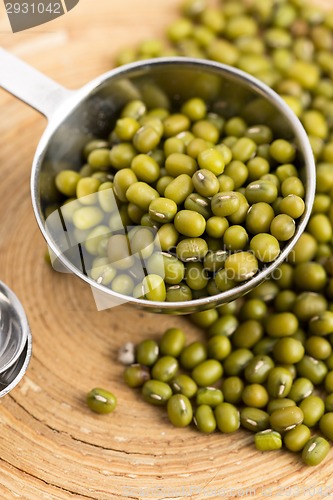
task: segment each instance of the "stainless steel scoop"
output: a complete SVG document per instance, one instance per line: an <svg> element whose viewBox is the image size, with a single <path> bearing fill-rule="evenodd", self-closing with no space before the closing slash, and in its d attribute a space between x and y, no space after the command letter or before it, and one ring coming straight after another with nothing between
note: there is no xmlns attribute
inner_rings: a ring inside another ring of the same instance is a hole
<svg viewBox="0 0 333 500"><path fill-rule="evenodd" d="M27 319L23 308L16 296L4 283L0 282L0 398L6 394L16 386L23 376L26 370L30 360L32 347L32 341L31 334Z"/></svg>
<svg viewBox="0 0 333 500"><path fill-rule="evenodd" d="M220 304L231 301L246 293L265 279L284 261L304 230L310 214L315 192L315 165L309 140L299 120L283 100L267 86L249 75L234 68L210 61L187 58L162 58L135 63L115 69L97 78L78 90L67 90L0 48L0 85L7 90L46 116L49 122L37 148L32 167L31 190L33 207L39 227L55 257L68 272L72 272L89 284L99 302L105 302L104 308L126 302L150 311L181 314L215 307ZM92 137L107 137L114 124L119 111L128 101L139 98L145 101L149 107L171 105L194 96L201 96L209 103L210 109L226 116L243 116L249 124L265 123L284 137L294 142L298 149L298 163L303 166L303 176L306 187L305 203L306 209L291 240L287 242L277 259L272 263L264 267L252 278L227 292L186 302L156 302L124 296L114 292L88 277L77 245L71 242L71 238L61 227L61 217L57 223L63 235L55 234L46 223L44 210L46 204L56 200L54 182L56 174L64 168L80 169L81 165L82 146Z"/></svg>
<svg viewBox="0 0 333 500"><path fill-rule="evenodd" d="M4 284L0 283L0 375L10 368L18 359L25 345L27 339L28 327L26 319L24 319L24 313L22 307L15 296Z"/></svg>

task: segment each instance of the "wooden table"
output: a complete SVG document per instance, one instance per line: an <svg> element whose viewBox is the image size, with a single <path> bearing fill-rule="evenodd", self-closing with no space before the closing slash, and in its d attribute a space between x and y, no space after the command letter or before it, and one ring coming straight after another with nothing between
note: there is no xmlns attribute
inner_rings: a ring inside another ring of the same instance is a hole
<svg viewBox="0 0 333 500"><path fill-rule="evenodd" d="M46 245L37 227L31 206L29 187L30 167L35 149L46 122L40 115L5 92L0 90L0 167L1 171L0 194L1 225L0 230L0 278L16 292L25 307L33 334L33 356L26 376L12 392L0 401L0 499L20 498L30 500L88 498L98 499L149 498L209 498L240 497L265 498L289 495L293 498L321 498L319 487L333 492L333 451L322 466L315 468L303 467L298 456L285 452L258 453L254 448L250 434L240 431L233 435L201 435L193 429L178 430L169 424L163 412L144 403L139 394L126 387L122 380L122 366L116 361L117 351L125 342L158 337L167 326L178 325L187 331L190 339L199 338L201 334L183 317L162 317L141 312L125 306L97 313L90 287L74 276L54 272L44 261ZM80 4L68 14L39 28L12 35L2 4L0 14L0 44L66 86L76 88L112 67L114 56L119 49L149 37L160 36L170 20L176 18L179 0L120 0L80 0ZM118 396L118 407L114 414L107 416L94 415L85 405L85 395L94 385L109 388Z"/></svg>

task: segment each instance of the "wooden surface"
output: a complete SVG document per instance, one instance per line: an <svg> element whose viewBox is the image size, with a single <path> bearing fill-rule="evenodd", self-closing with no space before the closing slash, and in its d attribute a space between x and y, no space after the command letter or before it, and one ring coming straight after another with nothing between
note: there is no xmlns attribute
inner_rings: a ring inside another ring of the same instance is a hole
<svg viewBox="0 0 333 500"><path fill-rule="evenodd" d="M205 437L192 429L178 430L169 425L163 412L142 402L139 395L126 387L122 381L122 366L116 362L117 349L126 341L138 341L145 337L158 337L167 326L176 325L184 327L191 339L200 338L200 332L195 330L185 318L164 317L146 314L124 306L103 312L96 311L90 288L75 277L54 272L44 263L45 243L38 230L31 206L29 188L30 167L34 151L46 123L43 117L5 92L0 90L0 180L0 278L16 292L25 307L33 334L33 357L26 376L11 394L0 400L0 499L21 498L31 500L52 499L179 498L275 498L280 496L296 498L322 498L319 488L333 490L333 451L322 467L312 468L302 467L298 456L285 452L260 453L255 451L250 434L241 431L231 436L217 434ZM79 5L64 17L33 30L12 35L2 2L0 14L0 44L12 51L65 86L75 88L111 68L113 55L121 48L151 36L160 36L169 20L176 17L179 0L97 0L80 0ZM114 414L107 416L95 415L85 407L85 393L95 386L110 388L118 397L118 407Z"/></svg>

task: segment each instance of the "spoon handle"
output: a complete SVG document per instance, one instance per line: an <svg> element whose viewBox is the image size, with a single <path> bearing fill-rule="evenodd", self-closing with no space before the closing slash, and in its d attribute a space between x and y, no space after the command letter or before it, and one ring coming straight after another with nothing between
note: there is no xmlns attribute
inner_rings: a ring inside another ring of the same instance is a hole
<svg viewBox="0 0 333 500"><path fill-rule="evenodd" d="M0 47L0 86L44 115L49 119L51 116L62 103L69 98L73 91L66 89L34 68Z"/></svg>

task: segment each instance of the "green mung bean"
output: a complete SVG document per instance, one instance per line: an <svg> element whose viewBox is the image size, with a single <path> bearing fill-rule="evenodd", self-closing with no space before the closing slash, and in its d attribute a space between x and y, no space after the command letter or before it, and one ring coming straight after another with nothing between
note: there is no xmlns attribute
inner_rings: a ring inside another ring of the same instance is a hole
<svg viewBox="0 0 333 500"><path fill-rule="evenodd" d="M193 415L192 405L189 400L185 395L181 394L175 394L170 397L167 403L167 411L169 419L172 424L177 427L183 427L187 426L191 423Z"/></svg>
<svg viewBox="0 0 333 500"><path fill-rule="evenodd" d="M315 436L308 441L305 445L302 452L302 459L306 465L314 466L318 465L325 459L329 452L330 446L327 440L321 437Z"/></svg>
<svg viewBox="0 0 333 500"><path fill-rule="evenodd" d="M211 433L215 431L216 427L216 421L213 409L209 405L203 404L197 407L195 411L193 419L196 425L200 432Z"/></svg>
<svg viewBox="0 0 333 500"><path fill-rule="evenodd" d="M115 409L117 404L117 400L116 396L112 393L104 389L98 388L93 388L87 395L86 400L88 407L92 410L97 413L104 414L112 413Z"/></svg>
<svg viewBox="0 0 333 500"><path fill-rule="evenodd" d="M254 438L255 444L256 449L260 451L266 451L277 450L282 447L282 438L280 433L274 430L266 429L255 434Z"/></svg>

